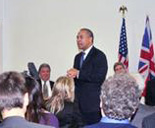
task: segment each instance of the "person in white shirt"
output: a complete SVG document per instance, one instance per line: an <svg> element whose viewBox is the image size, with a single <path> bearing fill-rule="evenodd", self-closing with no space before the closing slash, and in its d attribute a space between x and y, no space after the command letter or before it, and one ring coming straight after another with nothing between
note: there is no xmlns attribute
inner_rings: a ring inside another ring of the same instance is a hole
<svg viewBox="0 0 155 128"><path fill-rule="evenodd" d="M43 99L47 100L51 95L52 94L52 90L54 83L54 82L50 80L51 69L49 65L50 64L44 63L42 64L41 64L38 71L40 79L38 81L40 85L40 89L42 93Z"/></svg>

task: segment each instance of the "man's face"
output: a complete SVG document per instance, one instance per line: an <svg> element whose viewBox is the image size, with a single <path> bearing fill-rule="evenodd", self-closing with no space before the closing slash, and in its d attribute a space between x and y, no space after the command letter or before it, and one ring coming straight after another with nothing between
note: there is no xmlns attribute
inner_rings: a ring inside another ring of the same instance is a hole
<svg viewBox="0 0 155 128"><path fill-rule="evenodd" d="M39 73L40 78L44 81L46 81L50 79L50 69L47 67L42 67Z"/></svg>
<svg viewBox="0 0 155 128"><path fill-rule="evenodd" d="M125 73L126 71L122 65L117 65L115 68L115 72L116 74Z"/></svg>
<svg viewBox="0 0 155 128"><path fill-rule="evenodd" d="M92 37L89 36L87 32L88 31L82 30L78 33L77 38L77 44L79 49L82 50L86 50L88 48L92 45Z"/></svg>

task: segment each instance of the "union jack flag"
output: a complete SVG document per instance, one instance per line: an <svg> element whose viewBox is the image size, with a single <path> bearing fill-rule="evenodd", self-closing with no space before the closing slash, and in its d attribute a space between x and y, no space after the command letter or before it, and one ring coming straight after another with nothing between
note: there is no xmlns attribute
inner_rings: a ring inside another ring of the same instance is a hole
<svg viewBox="0 0 155 128"><path fill-rule="evenodd" d="M123 18L122 21L121 31L120 36L119 51L118 59L120 59L118 61L123 63L127 69L128 67L128 62L129 64L128 55L128 51L127 40L126 31L125 18Z"/></svg>
<svg viewBox="0 0 155 128"><path fill-rule="evenodd" d="M154 51L153 45L152 38L151 30L149 22L149 18L147 15L146 20L146 24L144 33L143 38L141 51L140 55L140 59L138 68L138 72L141 74L145 81L145 86L147 82L147 81L152 79L155 78L155 66ZM145 90L144 88L143 96L145 96Z"/></svg>

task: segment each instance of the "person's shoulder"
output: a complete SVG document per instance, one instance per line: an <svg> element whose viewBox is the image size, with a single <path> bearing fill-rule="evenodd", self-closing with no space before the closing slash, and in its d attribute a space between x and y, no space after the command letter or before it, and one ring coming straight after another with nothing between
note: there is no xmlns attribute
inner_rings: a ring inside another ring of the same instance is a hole
<svg viewBox="0 0 155 128"><path fill-rule="evenodd" d="M41 84L41 79L37 79L36 81L40 84Z"/></svg>
<svg viewBox="0 0 155 128"><path fill-rule="evenodd" d="M54 128L49 126L39 124L37 123L30 122L24 119L25 118L17 117L10 117L8 118L1 122L3 123L0 123L0 128L21 128L22 125L22 128ZM17 122L19 123L16 123Z"/></svg>
<svg viewBox="0 0 155 128"><path fill-rule="evenodd" d="M80 52L76 54L75 57L77 57L81 55L81 52Z"/></svg>
<svg viewBox="0 0 155 128"><path fill-rule="evenodd" d="M155 113L151 114L145 117L144 120L155 120Z"/></svg>
<svg viewBox="0 0 155 128"><path fill-rule="evenodd" d="M95 52L93 53L96 53L100 55L104 55L105 57L105 53L99 49L95 47L94 47L91 49Z"/></svg>
<svg viewBox="0 0 155 128"><path fill-rule="evenodd" d="M40 124L31 122L28 122L29 128L54 128L54 127ZM24 128L24 127L23 126L23 128Z"/></svg>
<svg viewBox="0 0 155 128"><path fill-rule="evenodd" d="M139 108L141 111L142 112L150 112L150 110L153 114L155 111L155 106L150 106L145 104L141 104L140 103Z"/></svg>
<svg viewBox="0 0 155 128"><path fill-rule="evenodd" d="M144 118L142 122L142 124L147 126L148 124L152 126L154 126L155 124L155 113L154 113L150 115L145 117Z"/></svg>
<svg viewBox="0 0 155 128"><path fill-rule="evenodd" d="M98 123L86 126L83 128L108 128L106 127L111 128L117 128L115 127L124 128L138 128L130 124L122 124L108 123L104 123L100 122Z"/></svg>
<svg viewBox="0 0 155 128"><path fill-rule="evenodd" d="M90 125L85 126L84 128L101 128L102 127L103 128L104 124L105 123L100 122L98 123L97 123Z"/></svg>

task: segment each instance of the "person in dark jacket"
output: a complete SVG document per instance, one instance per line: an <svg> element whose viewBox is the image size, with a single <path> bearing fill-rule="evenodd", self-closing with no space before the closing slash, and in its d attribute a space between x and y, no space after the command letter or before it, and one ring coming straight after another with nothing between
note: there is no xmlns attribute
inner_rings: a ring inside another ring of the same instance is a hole
<svg viewBox="0 0 155 128"><path fill-rule="evenodd" d="M146 90L145 103L147 105L151 106L155 106L155 79L153 79L147 82Z"/></svg>
<svg viewBox="0 0 155 128"><path fill-rule="evenodd" d="M9 72L5 72L0 75L0 112L2 113L2 117L3 117L2 123L0 123L0 128L39 128L51 128L53 127L38 124L36 123L27 121L24 117L25 117L25 113L29 104L30 96L27 89L25 80L21 73L15 72L16 71L11 71Z"/></svg>
<svg viewBox="0 0 155 128"><path fill-rule="evenodd" d="M50 65L46 63L44 63L40 65L38 72L39 73L39 77L40 79L38 81L40 85L41 97L42 95L43 99L45 99L45 100L49 98L51 95L54 82L50 80L51 70Z"/></svg>
<svg viewBox="0 0 155 128"><path fill-rule="evenodd" d="M74 60L74 64L73 68L72 68L67 71L67 75L70 77L75 79L75 101L77 106L75 107L79 108L79 114L76 114L78 117L81 116L85 124L92 124L97 122L101 119L100 106L99 108L100 100L99 96L100 94L100 89L101 85L103 82L105 80L108 68L106 56L103 52L95 47L94 46L94 37L93 32L89 29L85 28L81 28L77 35L77 42L78 48L82 51L76 55Z"/></svg>
<svg viewBox="0 0 155 128"><path fill-rule="evenodd" d="M74 117L74 110L75 112L74 105L74 83L73 79L66 76L60 76L56 81L53 87L52 94L51 98L46 102L46 108L51 112L55 114L59 121L60 127L61 128L73 128L77 127L78 128L76 121L77 121Z"/></svg>

